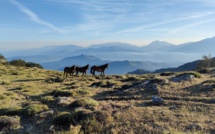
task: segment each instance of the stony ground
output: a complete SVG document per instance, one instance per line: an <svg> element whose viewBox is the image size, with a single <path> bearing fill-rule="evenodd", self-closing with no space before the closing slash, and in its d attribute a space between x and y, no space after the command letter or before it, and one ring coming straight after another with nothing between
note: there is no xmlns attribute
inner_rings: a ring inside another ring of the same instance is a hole
<svg viewBox="0 0 215 134"><path fill-rule="evenodd" d="M17 67L6 65L0 65L0 129L1 133L30 133L34 134L41 133L82 133L105 133L109 134L156 133L210 133L215 133L215 78L213 73L204 74L200 74L196 72L187 72L139 75L108 75L103 78L99 76L94 77L90 75L83 77L70 77L64 80L62 72L53 71L34 68L29 68Z"/></svg>

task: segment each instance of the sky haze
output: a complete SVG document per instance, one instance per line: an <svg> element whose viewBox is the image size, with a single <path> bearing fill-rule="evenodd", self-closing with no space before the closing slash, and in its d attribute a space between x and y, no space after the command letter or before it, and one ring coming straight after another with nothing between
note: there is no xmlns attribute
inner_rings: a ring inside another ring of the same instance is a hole
<svg viewBox="0 0 215 134"><path fill-rule="evenodd" d="M158 0L154 1L150 0L35 0L0 0L0 46L2 51L7 51L11 50L32 48L50 45L62 45L73 44L83 46L89 46L87 45L109 42L122 42L129 43L140 46L146 45L155 40L166 41L175 44L180 44L193 41L198 41L205 38L213 37L215 29L215 1L209 0Z"/></svg>

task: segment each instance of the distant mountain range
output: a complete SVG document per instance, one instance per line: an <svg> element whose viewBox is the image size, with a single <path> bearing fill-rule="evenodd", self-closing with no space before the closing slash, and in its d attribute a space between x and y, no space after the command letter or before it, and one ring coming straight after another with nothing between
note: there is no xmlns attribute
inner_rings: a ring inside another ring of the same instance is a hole
<svg viewBox="0 0 215 134"><path fill-rule="evenodd" d="M93 56L85 55L82 54L82 55L72 57L68 57L63 59L59 61L43 63L41 63L42 66L47 69L58 70L63 71L64 67L69 66L75 65L78 66L83 66L87 64L90 64L90 66L97 65L101 65L107 63L109 63L109 67L105 72L108 74L125 74L130 71L132 71L136 69L141 68L146 70L153 71L157 69L162 68L169 67L169 65L164 63L147 62L139 61L127 61L129 60L121 61L112 61L102 60Z"/></svg>
<svg viewBox="0 0 215 134"><path fill-rule="evenodd" d="M203 55L212 54L210 55L215 56L215 37L211 37L197 42L191 42L180 45L176 45L163 41L154 41L146 46L141 47L126 43L115 42L102 44L92 45L88 47L82 47L74 45L68 45L48 46L35 49L24 50L20 51L6 52L1 52L8 60L15 59L21 59L25 60L29 62L34 62L39 63L45 67L43 68L51 69L62 70L63 67L73 64L78 64L82 65L86 63L92 64L102 64L107 62L111 64L112 67L117 68L126 68L121 71L123 72L118 71L116 72L123 73L126 71L133 71L136 69L146 69L146 71L153 71L157 69L164 68L171 68L176 67L185 63L200 59L201 59ZM114 73L111 70L110 68L109 73ZM93 58L94 60L90 59Z"/></svg>
<svg viewBox="0 0 215 134"><path fill-rule="evenodd" d="M189 62L184 64L177 67L169 68L164 68L158 69L154 71L147 71L143 69L137 69L133 71L127 73L130 74L138 74L153 73L158 73L169 72L173 72L188 71L194 71L196 69L197 65L200 60L194 60L196 61Z"/></svg>

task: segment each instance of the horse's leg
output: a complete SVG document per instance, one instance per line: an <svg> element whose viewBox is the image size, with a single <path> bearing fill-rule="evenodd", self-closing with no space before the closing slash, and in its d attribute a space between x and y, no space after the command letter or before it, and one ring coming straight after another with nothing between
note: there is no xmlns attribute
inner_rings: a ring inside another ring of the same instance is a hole
<svg viewBox="0 0 215 134"><path fill-rule="evenodd" d="M78 71L76 71L76 76L78 76Z"/></svg>

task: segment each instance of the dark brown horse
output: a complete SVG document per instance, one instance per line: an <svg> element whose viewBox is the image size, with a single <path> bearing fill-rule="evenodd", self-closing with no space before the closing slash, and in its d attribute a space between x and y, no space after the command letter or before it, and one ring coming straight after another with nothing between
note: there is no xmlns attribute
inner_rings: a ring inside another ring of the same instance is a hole
<svg viewBox="0 0 215 134"><path fill-rule="evenodd" d="M94 75L95 75L95 71L100 72L102 73L100 75L102 76L103 75L104 77L105 73L104 72L107 67L108 69L108 64L106 64L99 66L95 66L95 65L91 67L91 74Z"/></svg>
<svg viewBox="0 0 215 134"><path fill-rule="evenodd" d="M65 75L67 79L67 74L69 73L71 77L72 76L73 76L74 71L75 73L76 67L74 64L73 66L69 67L65 67L64 69L64 73L63 77L65 77Z"/></svg>
<svg viewBox="0 0 215 134"><path fill-rule="evenodd" d="M87 66L81 67L76 66L76 76L78 76L78 72L82 72L82 76L85 75L86 75L86 73L89 68L89 64L85 65Z"/></svg>

